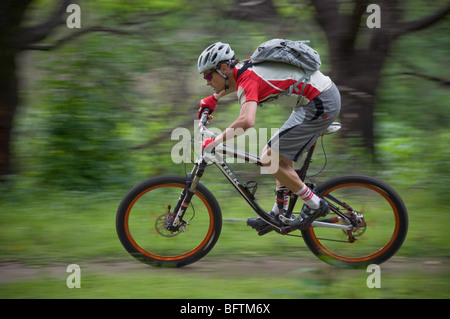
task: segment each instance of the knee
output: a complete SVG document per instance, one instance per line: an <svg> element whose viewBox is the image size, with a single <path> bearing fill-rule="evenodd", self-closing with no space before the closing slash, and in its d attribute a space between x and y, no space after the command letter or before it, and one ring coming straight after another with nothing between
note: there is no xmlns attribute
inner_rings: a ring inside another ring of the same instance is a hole
<svg viewBox="0 0 450 319"><path fill-rule="evenodd" d="M267 145L266 145L262 152L260 159L263 167L271 167L273 166L279 168L288 168L293 167L293 161L271 150L271 148Z"/></svg>
<svg viewBox="0 0 450 319"><path fill-rule="evenodd" d="M267 145L266 145L263 150L260 157L260 160L262 164L262 166L267 167L271 165L271 159L272 153L271 148Z"/></svg>
<svg viewBox="0 0 450 319"><path fill-rule="evenodd" d="M280 155L279 158L279 165L283 167L289 168L293 167L293 161L285 157Z"/></svg>

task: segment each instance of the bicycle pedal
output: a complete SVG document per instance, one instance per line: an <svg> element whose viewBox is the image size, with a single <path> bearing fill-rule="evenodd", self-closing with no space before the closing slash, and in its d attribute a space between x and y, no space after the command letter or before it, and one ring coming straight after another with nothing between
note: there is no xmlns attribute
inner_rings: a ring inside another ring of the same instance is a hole
<svg viewBox="0 0 450 319"><path fill-rule="evenodd" d="M267 226L258 231L258 235L261 236L262 236L268 233L273 230L275 229L272 226L268 225Z"/></svg>

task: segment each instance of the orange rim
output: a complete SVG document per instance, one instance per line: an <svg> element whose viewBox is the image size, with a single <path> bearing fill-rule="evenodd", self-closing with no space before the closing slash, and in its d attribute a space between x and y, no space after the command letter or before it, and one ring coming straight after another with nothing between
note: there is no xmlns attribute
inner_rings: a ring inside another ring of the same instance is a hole
<svg viewBox="0 0 450 319"><path fill-rule="evenodd" d="M340 188L347 187L364 187L375 191L385 198L389 203L393 211L395 219L395 226L393 234L391 237L390 241L379 250L376 253L361 257L355 257L351 258L342 256L334 253L325 248L317 238L312 226L308 230L316 246L327 255L328 255L338 260L350 263L354 263L367 262L379 257L387 251L393 245L396 240L398 236L400 227L398 211L396 207L385 191L375 186L361 183L348 183L346 184L339 185L328 190L322 195L324 197L331 192Z"/></svg>
<svg viewBox="0 0 450 319"><path fill-rule="evenodd" d="M145 190L138 195L132 202L128 207L125 216L124 222L125 232L129 242L130 242L135 249L143 255L152 259L163 261L168 261L168 262L181 260L189 257L199 252L210 240L211 236L213 232L214 225L213 220L214 220L212 210L209 204L204 197L197 192L195 195L201 199L207 208L210 219L209 228L207 233L205 237L201 243L196 247L192 250L186 253L180 255L170 256L164 256L151 253L147 251L138 245L133 238L130 232L128 223L129 217L130 212L137 200L142 196L152 190L163 187L173 187L184 188L184 185L175 184L164 184L155 186Z"/></svg>

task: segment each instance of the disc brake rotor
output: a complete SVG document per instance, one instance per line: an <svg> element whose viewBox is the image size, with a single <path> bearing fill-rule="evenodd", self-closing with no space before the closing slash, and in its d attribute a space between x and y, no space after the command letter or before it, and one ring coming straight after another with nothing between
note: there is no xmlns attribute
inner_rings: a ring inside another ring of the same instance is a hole
<svg viewBox="0 0 450 319"><path fill-rule="evenodd" d="M352 237L358 237L362 235L366 231L367 225L362 214L355 211L350 212L352 219L356 222L356 226L351 230L347 230L349 231L344 230L344 233Z"/></svg>
<svg viewBox="0 0 450 319"><path fill-rule="evenodd" d="M179 235L179 233L183 231L183 227L179 226L180 227L174 227L173 224L176 215L170 211L171 209L171 205L168 205L167 212L161 215L156 219L155 224L155 228L158 234L165 237L174 237Z"/></svg>

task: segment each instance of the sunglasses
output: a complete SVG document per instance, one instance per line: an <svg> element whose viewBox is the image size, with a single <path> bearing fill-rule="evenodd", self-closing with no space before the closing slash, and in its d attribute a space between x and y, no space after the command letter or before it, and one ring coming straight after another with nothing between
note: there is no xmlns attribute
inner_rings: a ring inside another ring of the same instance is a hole
<svg viewBox="0 0 450 319"><path fill-rule="evenodd" d="M213 73L217 71L213 70L209 72L204 74L204 76L203 76L205 80L210 81L212 80Z"/></svg>

